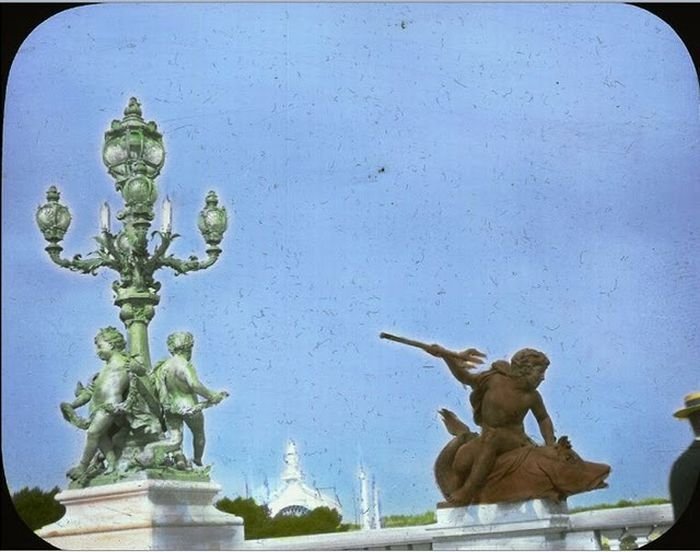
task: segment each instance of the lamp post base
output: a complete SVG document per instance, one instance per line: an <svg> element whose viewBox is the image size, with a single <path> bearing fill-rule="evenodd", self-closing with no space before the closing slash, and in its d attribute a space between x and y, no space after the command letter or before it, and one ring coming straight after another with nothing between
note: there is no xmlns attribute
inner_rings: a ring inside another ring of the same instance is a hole
<svg viewBox="0 0 700 552"><path fill-rule="evenodd" d="M216 483L145 479L64 491L55 498L66 507L66 514L61 520L38 530L37 535L58 548L77 550L97 549L110 550L221 550L238 548L244 539L243 520L239 517L221 512L214 507L214 498L221 488Z"/></svg>

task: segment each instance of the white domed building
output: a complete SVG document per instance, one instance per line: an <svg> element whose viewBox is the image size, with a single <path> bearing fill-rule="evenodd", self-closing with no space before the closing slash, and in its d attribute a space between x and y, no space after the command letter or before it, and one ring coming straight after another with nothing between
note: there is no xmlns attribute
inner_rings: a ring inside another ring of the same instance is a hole
<svg viewBox="0 0 700 552"><path fill-rule="evenodd" d="M295 443L290 440L287 444L284 456L285 468L281 476L282 485L272 496L268 504L271 516L282 515L303 515L318 507L326 507L337 510L342 517L342 509L337 496L332 497L322 492L317 488L305 482L301 470L298 451Z"/></svg>

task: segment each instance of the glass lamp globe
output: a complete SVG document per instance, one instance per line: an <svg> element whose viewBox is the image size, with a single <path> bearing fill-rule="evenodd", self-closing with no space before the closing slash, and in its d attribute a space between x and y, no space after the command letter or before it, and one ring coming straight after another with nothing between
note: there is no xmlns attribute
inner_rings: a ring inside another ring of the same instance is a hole
<svg viewBox="0 0 700 552"><path fill-rule="evenodd" d="M124 117L121 121L117 120L112 121L111 127L105 134L105 142L103 148L103 161L107 168L109 173L117 182L117 189L121 190L124 183L135 171L137 164L143 164L146 176L153 178L157 177L164 164L165 158L165 150L163 144L162 135L158 132L156 123L152 121L147 123L142 118L141 106L136 98L131 98L128 105L124 111Z"/></svg>
<svg viewBox="0 0 700 552"><path fill-rule="evenodd" d="M55 186L51 186L46 193L47 203L39 207L36 214L36 221L45 239L51 243L55 244L61 241L64 237L71 222L72 218L67 207L59 203L60 193Z"/></svg>
<svg viewBox="0 0 700 552"><path fill-rule="evenodd" d="M228 225L227 214L224 207L218 205L218 197L214 191L210 191L206 196L204 209L200 212L198 220L198 227L208 245L218 245L221 241Z"/></svg>

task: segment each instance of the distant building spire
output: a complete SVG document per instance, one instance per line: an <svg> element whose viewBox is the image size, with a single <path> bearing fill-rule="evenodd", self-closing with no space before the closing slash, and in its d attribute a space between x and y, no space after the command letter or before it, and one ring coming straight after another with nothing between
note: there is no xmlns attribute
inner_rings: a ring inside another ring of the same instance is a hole
<svg viewBox="0 0 700 552"><path fill-rule="evenodd" d="M281 475L282 483L281 487L276 491L268 502L268 507L272 516L281 515L301 515L319 507L334 509L342 516L342 508L338 499L325 494L316 486L315 482L311 485L305 482L301 468L299 455L295 441L289 440L286 446L284 454L284 462L285 466ZM266 489L269 495L269 487L265 478Z"/></svg>
<svg viewBox="0 0 700 552"><path fill-rule="evenodd" d="M365 530L372 529L372 509L370 501L370 487L368 479L363 466L360 465L358 477L360 481L360 500L361 528Z"/></svg>
<svg viewBox="0 0 700 552"><path fill-rule="evenodd" d="M286 449L284 456L285 468L281 478L285 483L300 480L302 479L302 473L300 467L299 457L296 445L293 440L289 440Z"/></svg>
<svg viewBox="0 0 700 552"><path fill-rule="evenodd" d="M269 483L268 478L266 474L264 474L264 479L263 483L265 491L265 503L268 504L270 503L271 496Z"/></svg>
<svg viewBox="0 0 700 552"><path fill-rule="evenodd" d="M372 499L372 528L378 529L381 528L381 521L379 505L379 496L378 489L375 479L373 475L372 482L372 492L373 490Z"/></svg>

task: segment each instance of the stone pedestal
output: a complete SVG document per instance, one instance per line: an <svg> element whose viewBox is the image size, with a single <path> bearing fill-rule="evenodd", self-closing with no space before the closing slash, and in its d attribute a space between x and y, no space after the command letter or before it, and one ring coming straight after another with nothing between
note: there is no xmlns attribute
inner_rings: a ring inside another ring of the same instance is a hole
<svg viewBox="0 0 700 552"><path fill-rule="evenodd" d="M437 524L430 529L436 533L432 541L433 550L542 550L597 549L593 534L570 534L570 521L566 503L537 499L511 503L490 504L437 509Z"/></svg>
<svg viewBox="0 0 700 552"><path fill-rule="evenodd" d="M51 544L60 548L76 550L94 549L113 550L220 550L237 548L244 540L243 519L221 512L214 507L214 498L221 486L208 482L145 479L64 491L55 496L66 508L66 513L62 519L37 531L38 535Z"/></svg>
<svg viewBox="0 0 700 552"><path fill-rule="evenodd" d="M437 523L442 526L465 526L503 524L508 523L548 519L559 516L568 516L568 508L565 502L557 502L549 500L536 499L532 500L507 503L473 505L465 507L437 508Z"/></svg>

